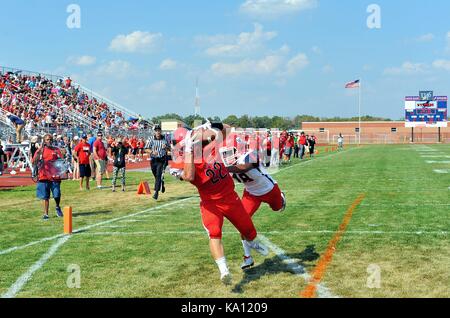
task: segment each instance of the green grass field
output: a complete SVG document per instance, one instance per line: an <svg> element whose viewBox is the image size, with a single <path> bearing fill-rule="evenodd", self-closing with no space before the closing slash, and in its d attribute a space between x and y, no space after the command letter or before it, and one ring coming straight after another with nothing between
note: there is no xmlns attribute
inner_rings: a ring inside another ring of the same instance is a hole
<svg viewBox="0 0 450 318"><path fill-rule="evenodd" d="M41 203L36 200L34 186L0 192L0 295L19 297L246 297L296 298L308 284L305 277L295 272L273 252L266 259L256 255L256 267L244 273L240 269L242 250L238 234L228 222L224 227L224 241L228 262L233 275L233 284L230 288L221 284L217 268L210 256L207 237L201 223L197 193L192 186L172 180L167 175L167 192L157 204L149 197L139 197L134 193L139 180L151 180L149 173L130 173L128 192L112 194L109 190L80 192L76 183L68 180L63 186L63 206L72 206L74 210L74 228L83 230L66 239L59 236L63 230L62 220L54 217L54 204L51 205L52 219L47 222L40 221ZM322 153L311 161L295 161L273 175L289 199L284 214L276 214L264 205L254 218L258 232L280 250L311 274L343 220L346 213L358 197L364 193L365 198L356 208L348 226L337 246L320 283L334 297L450 297L450 243L448 233L450 226L450 173L449 159L441 159L450 156L450 147L446 145L403 145L399 146L368 146L350 149L340 153ZM73 264L80 266L81 288L68 288L67 281L69 277L68 267ZM371 284L373 276L381 278L378 286ZM237 186L238 193L242 193L242 187ZM374 274L372 268L381 270Z"/></svg>

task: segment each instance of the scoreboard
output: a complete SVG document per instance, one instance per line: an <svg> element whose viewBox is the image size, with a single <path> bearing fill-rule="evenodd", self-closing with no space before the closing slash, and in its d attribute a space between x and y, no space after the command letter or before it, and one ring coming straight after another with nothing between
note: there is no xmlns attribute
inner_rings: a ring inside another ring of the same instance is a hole
<svg viewBox="0 0 450 318"><path fill-rule="evenodd" d="M448 101L448 97L444 96L433 96L433 92L425 91L427 92L420 92L420 96L407 96L405 99L405 122L407 128L424 127L447 127L448 109L447 105Z"/></svg>

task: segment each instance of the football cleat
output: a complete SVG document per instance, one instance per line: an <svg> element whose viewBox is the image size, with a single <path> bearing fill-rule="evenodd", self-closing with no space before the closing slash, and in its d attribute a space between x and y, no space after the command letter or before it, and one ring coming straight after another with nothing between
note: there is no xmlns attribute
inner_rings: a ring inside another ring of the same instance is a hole
<svg viewBox="0 0 450 318"><path fill-rule="evenodd" d="M251 256L249 257L245 257L244 255L244 260L242 264L241 265L241 269L244 270L245 270L253 266L254 266L254 261L252 257Z"/></svg>
<svg viewBox="0 0 450 318"><path fill-rule="evenodd" d="M227 286L232 284L232 277L230 273L230 272L227 271L227 272L221 275L221 280L224 285L228 285Z"/></svg>
<svg viewBox="0 0 450 318"><path fill-rule="evenodd" d="M253 241L249 242L248 240L247 243L249 247L257 252L263 256L267 256L269 253L269 249L264 245L259 242Z"/></svg>

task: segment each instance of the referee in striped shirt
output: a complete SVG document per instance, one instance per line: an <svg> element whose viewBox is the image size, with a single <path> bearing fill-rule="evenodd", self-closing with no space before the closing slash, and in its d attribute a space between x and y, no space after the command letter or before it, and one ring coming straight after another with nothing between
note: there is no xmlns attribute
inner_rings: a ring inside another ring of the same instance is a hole
<svg viewBox="0 0 450 318"><path fill-rule="evenodd" d="M169 145L167 141L163 136L160 125L154 128L155 134L154 138L150 140L149 144L149 148L151 152L151 167L155 180L154 194L153 197L156 201L158 199L160 190L163 194L165 192L165 188L163 178L163 176L166 160L167 151L169 150Z"/></svg>

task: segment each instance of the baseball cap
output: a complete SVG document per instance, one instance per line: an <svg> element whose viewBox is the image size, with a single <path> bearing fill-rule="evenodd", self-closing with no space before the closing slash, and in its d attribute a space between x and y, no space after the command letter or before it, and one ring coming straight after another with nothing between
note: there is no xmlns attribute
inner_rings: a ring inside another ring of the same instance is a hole
<svg viewBox="0 0 450 318"><path fill-rule="evenodd" d="M154 128L155 131L159 130L160 132L162 130L160 125L156 125Z"/></svg>
<svg viewBox="0 0 450 318"><path fill-rule="evenodd" d="M87 134L83 133L81 137L83 139L87 139Z"/></svg>

